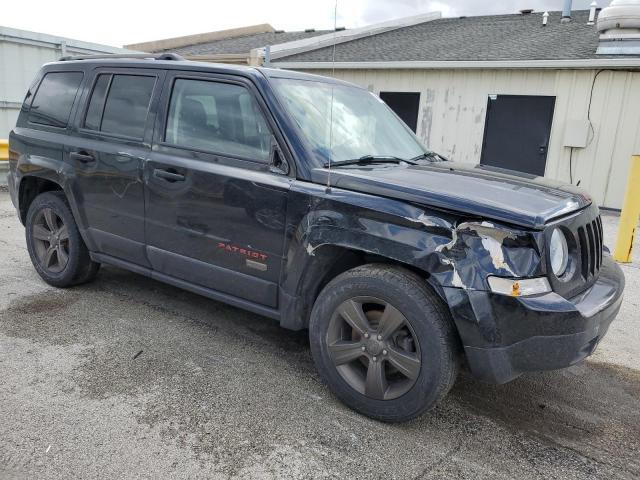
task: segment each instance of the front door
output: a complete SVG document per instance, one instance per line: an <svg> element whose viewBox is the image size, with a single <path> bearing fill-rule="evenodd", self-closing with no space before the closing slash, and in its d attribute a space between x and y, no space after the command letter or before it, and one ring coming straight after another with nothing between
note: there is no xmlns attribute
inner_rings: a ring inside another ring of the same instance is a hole
<svg viewBox="0 0 640 480"><path fill-rule="evenodd" d="M146 191L146 227L147 255L155 271L209 289L273 308L277 306L277 288L283 255L287 198L290 181L288 176L270 171L269 166L274 144L273 130L258 95L249 82L240 78L175 72L169 75L166 81L156 126L152 153L144 168Z"/></svg>
<svg viewBox="0 0 640 480"><path fill-rule="evenodd" d="M86 226L86 234L95 251L148 267L145 253L144 224L144 192L142 176L143 163L149 153L153 129L153 120L150 114L154 92L159 90L164 73L160 70L120 69L105 69L96 72L84 97L72 143L65 153L76 174L71 185L80 216L80 224Z"/></svg>
<svg viewBox="0 0 640 480"><path fill-rule="evenodd" d="M540 176L544 176L555 102L554 96L490 95L488 102L483 146L480 164L489 166L508 169Z"/></svg>

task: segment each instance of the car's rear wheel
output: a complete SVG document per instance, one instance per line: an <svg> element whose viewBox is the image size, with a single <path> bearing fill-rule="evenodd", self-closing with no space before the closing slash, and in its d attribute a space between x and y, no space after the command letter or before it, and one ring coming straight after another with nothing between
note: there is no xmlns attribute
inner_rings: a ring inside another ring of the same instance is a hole
<svg viewBox="0 0 640 480"><path fill-rule="evenodd" d="M457 336L449 313L444 304L418 275L400 268L383 265L365 265L341 274L328 284L319 295L312 312L310 324L310 338L313 357L319 372L334 393L350 407L366 415L385 421L404 421L415 417L430 408L448 392L456 377L459 364L459 352Z"/></svg>
<svg viewBox="0 0 640 480"><path fill-rule="evenodd" d="M81 237L63 192L46 192L36 197L31 204L28 211L25 225L27 246L33 265L41 277L48 283L57 287L66 287L86 282L94 278L99 268L99 264L92 261L85 244Z"/></svg>

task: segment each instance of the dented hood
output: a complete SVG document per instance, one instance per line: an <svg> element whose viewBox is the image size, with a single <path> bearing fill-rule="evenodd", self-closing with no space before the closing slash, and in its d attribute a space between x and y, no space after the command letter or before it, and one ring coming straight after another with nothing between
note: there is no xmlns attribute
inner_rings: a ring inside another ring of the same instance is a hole
<svg viewBox="0 0 640 480"><path fill-rule="evenodd" d="M441 162L426 165L386 164L363 166L345 166L331 169L331 184L337 188L362 192L483 217L531 228L542 228L548 221L581 209L591 204L591 198L578 188L543 178L514 172L497 171L450 162ZM327 169L317 169L314 181L326 182Z"/></svg>

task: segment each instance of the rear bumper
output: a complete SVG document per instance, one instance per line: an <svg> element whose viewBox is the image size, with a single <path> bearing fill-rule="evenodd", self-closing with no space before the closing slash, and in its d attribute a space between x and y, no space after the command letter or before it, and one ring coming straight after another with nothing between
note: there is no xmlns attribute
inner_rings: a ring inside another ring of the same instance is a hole
<svg viewBox="0 0 640 480"><path fill-rule="evenodd" d="M624 276L620 268L610 257L606 256L597 282L586 291L574 298L567 300L554 293L545 294L537 297L519 298L506 297L487 292L448 291L452 312L461 335L470 369L477 378L493 383L506 383L525 372L560 369L577 363L593 353L620 309L624 287Z"/></svg>

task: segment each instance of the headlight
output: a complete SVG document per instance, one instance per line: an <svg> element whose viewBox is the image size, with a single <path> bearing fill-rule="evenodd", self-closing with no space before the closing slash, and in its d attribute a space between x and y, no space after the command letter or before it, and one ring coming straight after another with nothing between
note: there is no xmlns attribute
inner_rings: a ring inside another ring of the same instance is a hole
<svg viewBox="0 0 640 480"><path fill-rule="evenodd" d="M568 244L565 235L560 229L556 228L553 232L551 238L549 251L551 267L553 272L556 277L562 276L566 271L569 259Z"/></svg>

